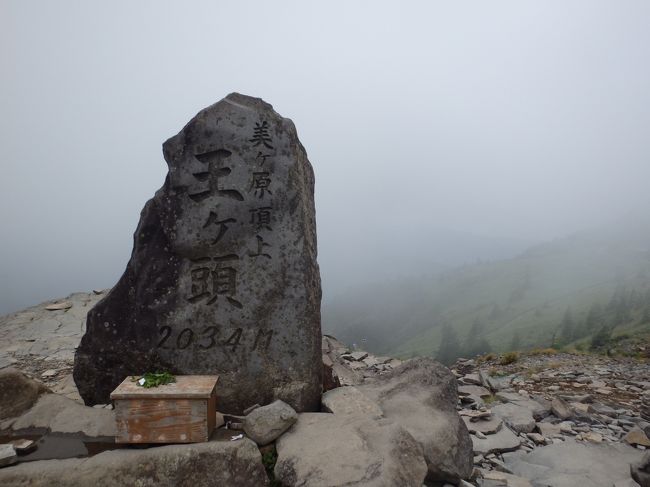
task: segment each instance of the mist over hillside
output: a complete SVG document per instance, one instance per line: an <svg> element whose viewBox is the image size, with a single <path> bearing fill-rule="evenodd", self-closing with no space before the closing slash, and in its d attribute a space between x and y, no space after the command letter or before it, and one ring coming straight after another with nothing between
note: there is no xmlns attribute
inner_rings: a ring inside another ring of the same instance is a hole
<svg viewBox="0 0 650 487"><path fill-rule="evenodd" d="M512 258L467 264L444 270L422 266L420 272L409 277L399 276L363 286L325 303L323 310L323 329L348 342L378 353L395 354L404 357L416 355L439 355L442 340L454 344L459 355L465 352L505 351L514 348L544 347L588 340L606 324L610 333L616 330L633 330L649 326L650 311L650 219L631 217L616 223L576 233L567 237L531 247Z"/></svg>

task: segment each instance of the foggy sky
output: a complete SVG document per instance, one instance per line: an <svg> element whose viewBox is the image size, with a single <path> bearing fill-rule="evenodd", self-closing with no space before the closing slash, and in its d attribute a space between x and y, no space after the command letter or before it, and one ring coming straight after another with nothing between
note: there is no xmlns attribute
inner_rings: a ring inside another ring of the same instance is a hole
<svg viewBox="0 0 650 487"><path fill-rule="evenodd" d="M369 1L291 2L51 1L0 1L0 140L2 176L0 180L0 314L76 291L113 286L126 266L140 209L162 184L167 170L160 146L201 109L235 91L264 98L282 115L293 120L315 170L319 254L325 297L349 282L372 278L370 270L392 269L499 256L499 249L513 250L649 208L650 144L650 4L646 1L584 1L401 2ZM478 239L456 256L448 253L457 235Z"/></svg>

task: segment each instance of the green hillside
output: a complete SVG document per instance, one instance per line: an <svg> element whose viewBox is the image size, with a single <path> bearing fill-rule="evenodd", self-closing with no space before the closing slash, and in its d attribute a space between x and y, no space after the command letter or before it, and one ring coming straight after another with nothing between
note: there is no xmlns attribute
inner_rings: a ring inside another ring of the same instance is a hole
<svg viewBox="0 0 650 487"><path fill-rule="evenodd" d="M357 344L376 353L394 354L400 356L479 353L487 350L501 351L517 348L545 347L570 343L590 343L592 337L604 327L609 334L623 331L642 331L650 328L650 223L630 222L576 235L532 248L514 259L469 265L445 273L376 284L339 298L323 309L324 329L345 341ZM446 345L440 350L443 333Z"/></svg>

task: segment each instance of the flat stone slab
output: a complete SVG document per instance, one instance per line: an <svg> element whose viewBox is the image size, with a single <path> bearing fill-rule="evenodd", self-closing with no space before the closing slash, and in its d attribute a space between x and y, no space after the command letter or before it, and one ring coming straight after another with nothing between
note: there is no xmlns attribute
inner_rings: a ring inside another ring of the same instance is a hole
<svg viewBox="0 0 650 487"><path fill-rule="evenodd" d="M184 486L207 487L215 485L251 487L267 486L269 482L257 446L250 440L244 438L237 441L213 441L188 445L174 445L138 450L116 450L104 452L89 458L38 461L22 463L12 467L0 469L0 485L28 485L32 487L49 487L53 485L61 487L94 486L98 487L149 486Z"/></svg>
<svg viewBox="0 0 650 487"><path fill-rule="evenodd" d="M493 480L498 482L502 485L508 487L533 487L531 483L526 479L510 474L494 470L495 471L483 471L482 474L483 478L487 480Z"/></svg>
<svg viewBox="0 0 650 487"><path fill-rule="evenodd" d="M475 432L479 432L487 435L496 433L501 430L503 426L503 422L500 418L496 417L492 417L487 419L479 419L475 421L471 421L471 418L465 416L461 416L466 425L469 432L471 433Z"/></svg>
<svg viewBox="0 0 650 487"><path fill-rule="evenodd" d="M492 395L490 391L484 387L477 385L460 385L458 388L458 392L459 396L476 396L482 398L488 397Z"/></svg>
<svg viewBox="0 0 650 487"><path fill-rule="evenodd" d="M485 454L496 452L506 452L513 451L519 448L522 442L521 438L516 435L508 428L503 428L495 434L488 435L485 439L481 439L473 435L471 436L473 444L474 453Z"/></svg>
<svg viewBox="0 0 650 487"><path fill-rule="evenodd" d="M535 427L535 420L530 409L515 403L505 403L492 406L492 413L503 420L510 428L517 432L529 433L533 431Z"/></svg>
<svg viewBox="0 0 650 487"><path fill-rule="evenodd" d="M625 444L598 444L582 443L568 439L564 442L537 448L528 454L522 451L504 455L504 459L507 466L514 474L529 479L533 485L551 485L555 487L572 487L586 485L593 487L610 487L615 483L630 478L630 463L638 461L644 453Z"/></svg>

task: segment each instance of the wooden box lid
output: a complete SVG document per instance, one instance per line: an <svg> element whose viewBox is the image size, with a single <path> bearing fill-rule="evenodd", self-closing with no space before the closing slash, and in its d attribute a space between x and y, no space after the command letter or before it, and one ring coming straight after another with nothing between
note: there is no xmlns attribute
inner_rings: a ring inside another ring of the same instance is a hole
<svg viewBox="0 0 650 487"><path fill-rule="evenodd" d="M186 376L175 376L176 382L151 388L144 388L131 379L137 380L141 377L127 377L110 395L110 399L174 399L185 398L206 399L210 397L215 387L218 380L218 375L205 376L201 375L190 375Z"/></svg>

